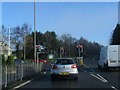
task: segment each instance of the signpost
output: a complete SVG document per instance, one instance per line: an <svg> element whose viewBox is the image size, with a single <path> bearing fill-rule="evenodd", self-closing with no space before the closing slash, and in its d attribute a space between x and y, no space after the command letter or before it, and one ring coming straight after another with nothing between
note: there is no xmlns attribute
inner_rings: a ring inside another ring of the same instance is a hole
<svg viewBox="0 0 120 90"><path fill-rule="evenodd" d="M49 59L53 59L54 57L53 53L52 55L51 53L48 57Z"/></svg>

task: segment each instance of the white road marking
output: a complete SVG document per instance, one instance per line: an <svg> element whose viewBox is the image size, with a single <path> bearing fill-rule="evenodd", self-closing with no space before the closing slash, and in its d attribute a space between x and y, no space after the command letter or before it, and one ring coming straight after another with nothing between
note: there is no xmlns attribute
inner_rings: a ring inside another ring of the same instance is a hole
<svg viewBox="0 0 120 90"><path fill-rule="evenodd" d="M109 82L101 76L102 75L96 74L106 82Z"/></svg>
<svg viewBox="0 0 120 90"><path fill-rule="evenodd" d="M85 65L85 67L89 68L89 66Z"/></svg>
<svg viewBox="0 0 120 90"><path fill-rule="evenodd" d="M92 69L90 69L90 67L86 65L84 66L87 68L89 68L92 72L96 72Z"/></svg>
<svg viewBox="0 0 120 90"><path fill-rule="evenodd" d="M29 83L34 80L34 79L38 77L39 76L32 78L32 79L25 82L17 86L13 87L13 90L17 89Z"/></svg>
<svg viewBox="0 0 120 90"><path fill-rule="evenodd" d="M46 70L45 72L42 74L46 74Z"/></svg>
<svg viewBox="0 0 120 90"><path fill-rule="evenodd" d="M89 69L93 72L96 72L92 69Z"/></svg>
<svg viewBox="0 0 120 90"><path fill-rule="evenodd" d="M29 80L29 81L23 83L13 88L14 90L19 88L31 82L33 80Z"/></svg>
<svg viewBox="0 0 120 90"><path fill-rule="evenodd" d="M106 81L93 74L89 74L92 76L102 81L102 82L106 82Z"/></svg>
<svg viewBox="0 0 120 90"><path fill-rule="evenodd" d="M80 69L84 72L88 72L83 69Z"/></svg>
<svg viewBox="0 0 120 90"><path fill-rule="evenodd" d="M119 90L113 86L110 87L116 90Z"/></svg>

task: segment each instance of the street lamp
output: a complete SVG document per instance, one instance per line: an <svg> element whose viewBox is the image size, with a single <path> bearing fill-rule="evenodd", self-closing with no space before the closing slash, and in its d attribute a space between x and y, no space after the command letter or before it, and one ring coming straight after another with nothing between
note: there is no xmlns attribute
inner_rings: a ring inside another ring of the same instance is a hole
<svg viewBox="0 0 120 90"><path fill-rule="evenodd" d="M25 46L25 40L26 32L24 30L24 61L26 57Z"/></svg>
<svg viewBox="0 0 120 90"><path fill-rule="evenodd" d="M9 45L8 51L8 55L10 55L10 26L8 29L8 47Z"/></svg>
<svg viewBox="0 0 120 90"><path fill-rule="evenodd" d="M36 0L34 0L34 60L36 60Z"/></svg>

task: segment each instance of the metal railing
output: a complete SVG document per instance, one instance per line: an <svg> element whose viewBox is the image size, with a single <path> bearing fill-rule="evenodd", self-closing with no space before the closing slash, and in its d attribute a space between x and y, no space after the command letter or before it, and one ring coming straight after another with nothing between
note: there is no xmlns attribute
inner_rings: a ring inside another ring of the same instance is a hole
<svg viewBox="0 0 120 90"><path fill-rule="evenodd" d="M36 63L32 63L22 64L10 65L2 66L2 85L3 87L7 87L7 85L13 82L18 80L22 81L22 79L28 76L30 76L38 73L42 71L43 63L44 62L39 63L38 64Z"/></svg>

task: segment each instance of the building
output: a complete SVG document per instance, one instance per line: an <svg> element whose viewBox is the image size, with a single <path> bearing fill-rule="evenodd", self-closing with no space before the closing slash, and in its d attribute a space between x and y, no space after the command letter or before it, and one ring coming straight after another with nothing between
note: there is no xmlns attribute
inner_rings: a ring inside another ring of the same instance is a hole
<svg viewBox="0 0 120 90"><path fill-rule="evenodd" d="M0 54L4 54L6 56L10 56L8 55L12 54L12 48L10 47L5 43L1 41L0 42Z"/></svg>

